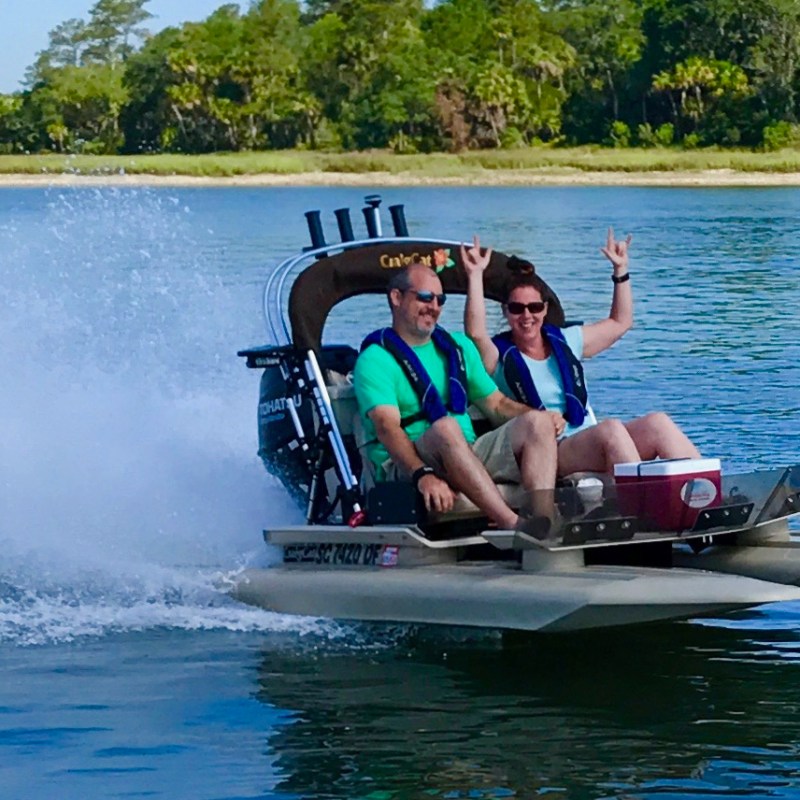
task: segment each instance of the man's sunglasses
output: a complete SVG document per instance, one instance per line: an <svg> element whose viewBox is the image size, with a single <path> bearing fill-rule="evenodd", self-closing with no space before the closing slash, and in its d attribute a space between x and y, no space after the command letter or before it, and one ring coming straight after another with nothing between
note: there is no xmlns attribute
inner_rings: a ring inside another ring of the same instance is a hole
<svg viewBox="0 0 800 800"><path fill-rule="evenodd" d="M527 309L532 314L541 313L546 308L546 303L542 301L535 302L524 303L518 302L508 302L506 307L511 314L516 315L520 315Z"/></svg>
<svg viewBox="0 0 800 800"><path fill-rule="evenodd" d="M431 303L435 300L440 307L445 304L447 297L445 293L440 293L438 294L431 291L419 291L412 289L406 290L414 294L415 294L418 301L424 303Z"/></svg>

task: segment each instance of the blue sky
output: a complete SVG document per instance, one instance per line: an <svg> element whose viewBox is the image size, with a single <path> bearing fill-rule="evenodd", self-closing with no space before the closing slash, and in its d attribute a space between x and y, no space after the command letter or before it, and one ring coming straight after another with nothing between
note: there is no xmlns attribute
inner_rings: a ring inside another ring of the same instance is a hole
<svg viewBox="0 0 800 800"><path fill-rule="evenodd" d="M34 60L37 53L48 45L48 33L60 23L71 18L88 19L88 12L96 0L37 0L27 3L22 0L0 0L0 92L11 92L19 89L26 69ZM148 22L149 29L154 32L165 27L187 21L200 21L226 2L226 0L150 0L146 7L155 17ZM239 2L240 7L247 8L249 2Z"/></svg>

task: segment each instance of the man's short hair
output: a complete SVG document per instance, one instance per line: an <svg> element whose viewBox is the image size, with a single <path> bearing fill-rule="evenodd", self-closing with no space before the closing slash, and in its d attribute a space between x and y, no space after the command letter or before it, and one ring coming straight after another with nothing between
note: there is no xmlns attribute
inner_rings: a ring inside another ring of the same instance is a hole
<svg viewBox="0 0 800 800"><path fill-rule="evenodd" d="M409 265L393 271L387 286L387 294L390 294L392 290L397 289L404 292L411 288L411 282L409 274Z"/></svg>
<svg viewBox="0 0 800 800"><path fill-rule="evenodd" d="M393 271L387 286L387 296L392 290L397 289L403 292L407 291L412 288L410 273L412 269L421 267L429 271L435 276L436 272L429 266L420 262L415 262Z"/></svg>

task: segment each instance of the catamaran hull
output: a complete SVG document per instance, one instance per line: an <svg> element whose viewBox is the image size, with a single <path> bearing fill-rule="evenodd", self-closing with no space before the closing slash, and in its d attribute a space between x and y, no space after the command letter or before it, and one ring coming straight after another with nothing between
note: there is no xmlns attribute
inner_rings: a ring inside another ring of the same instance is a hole
<svg viewBox="0 0 800 800"><path fill-rule="evenodd" d="M688 549L676 550L673 556L673 563L679 567L720 573L741 575L772 582L800 586L800 540L792 538L786 520L780 520L763 526L757 531L740 535L735 545L714 545L697 554Z"/></svg>
<svg viewBox="0 0 800 800"><path fill-rule="evenodd" d="M621 567L588 567L569 572L531 574L513 570L501 564L461 565L450 567L419 567L411 569L318 569L277 567L242 572L232 593L238 600L280 613L358 620L429 624L534 631L569 631L708 615L775 602L800 599L800 588L772 583L747 577L676 569L667 570Z"/></svg>

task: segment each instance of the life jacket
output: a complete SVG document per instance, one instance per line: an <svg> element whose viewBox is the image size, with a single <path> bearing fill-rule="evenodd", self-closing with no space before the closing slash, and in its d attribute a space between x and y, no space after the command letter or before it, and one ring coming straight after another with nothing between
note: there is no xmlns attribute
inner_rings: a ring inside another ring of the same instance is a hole
<svg viewBox="0 0 800 800"><path fill-rule="evenodd" d="M361 344L362 353L369 345L376 344L384 348L395 358L419 399L421 406L421 411L401 419L401 426L405 427L425 418L432 424L448 414L464 414L467 408L466 371L463 351L453 337L438 325L431 334L435 348L445 355L447 362L449 400L446 405L420 360L411 347L390 327L377 330L368 335Z"/></svg>
<svg viewBox="0 0 800 800"><path fill-rule="evenodd" d="M549 345L555 358L565 395L566 407L564 417L571 426L580 426L587 416L588 398L582 364L567 343L562 330L546 322L542 327L542 334ZM500 362L507 385L518 401L537 409L545 409L537 390L530 371L520 351L513 342L510 331L495 336L492 340L499 350Z"/></svg>

